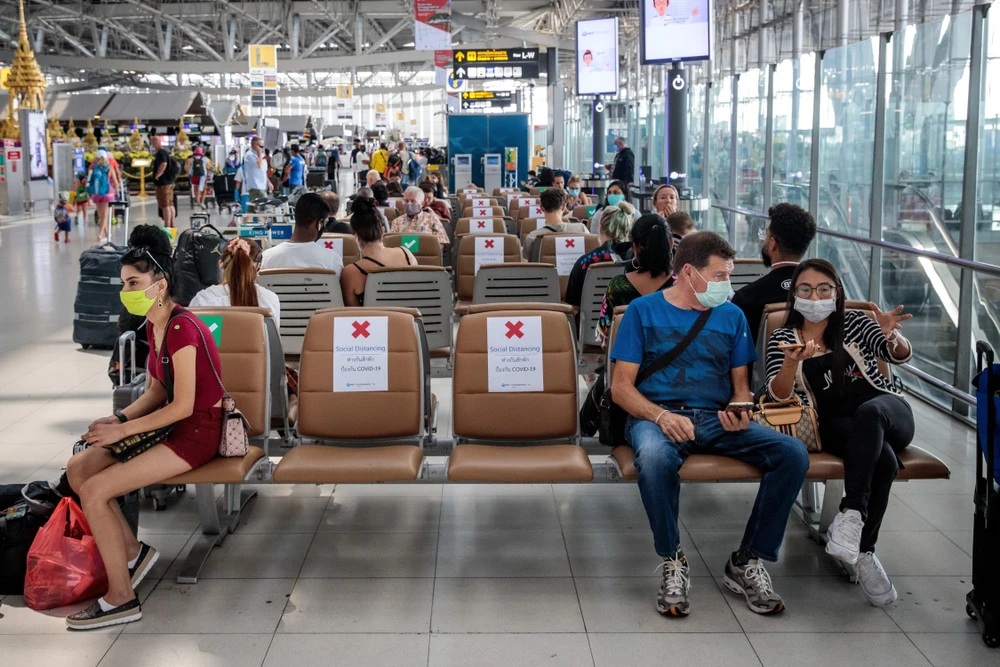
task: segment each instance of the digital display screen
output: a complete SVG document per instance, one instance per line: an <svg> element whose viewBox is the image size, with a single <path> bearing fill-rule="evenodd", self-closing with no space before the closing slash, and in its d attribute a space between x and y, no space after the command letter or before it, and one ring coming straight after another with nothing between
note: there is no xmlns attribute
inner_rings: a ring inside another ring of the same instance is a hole
<svg viewBox="0 0 1000 667"><path fill-rule="evenodd" d="M486 155L486 164L490 166L499 166L500 162L500 155Z"/></svg>
<svg viewBox="0 0 1000 667"><path fill-rule="evenodd" d="M456 164L462 166L471 166L471 156L465 155L456 156Z"/></svg>
<svg viewBox="0 0 1000 667"><path fill-rule="evenodd" d="M640 20L642 28L641 43L641 59L643 64L653 64L677 61L710 60L713 41L711 3L707 0L640 0Z"/></svg>
<svg viewBox="0 0 1000 667"><path fill-rule="evenodd" d="M29 162L30 180L45 180L48 176L47 146L46 139L46 115L44 111L33 112L27 113L28 123L28 132L29 144L27 148Z"/></svg>
<svg viewBox="0 0 1000 667"><path fill-rule="evenodd" d="M617 17L591 20L582 20L577 22L577 94L582 95L616 95L618 91Z"/></svg>

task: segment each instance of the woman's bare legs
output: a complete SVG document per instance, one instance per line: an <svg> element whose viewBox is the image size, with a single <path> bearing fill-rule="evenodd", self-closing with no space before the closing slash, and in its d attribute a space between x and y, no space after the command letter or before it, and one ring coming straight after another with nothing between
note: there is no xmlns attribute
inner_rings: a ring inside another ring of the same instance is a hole
<svg viewBox="0 0 1000 667"><path fill-rule="evenodd" d="M67 465L66 474L71 487L78 496L85 480L118 463L104 447L91 447L71 457ZM120 522L128 562L138 555L140 548L139 542L133 533L118 504L117 500L113 498L108 504Z"/></svg>
<svg viewBox="0 0 1000 667"><path fill-rule="evenodd" d="M96 213L98 218L99 230L99 238L109 239L108 232L108 222L109 204L106 202L99 202L95 204L96 206Z"/></svg>
<svg viewBox="0 0 1000 667"><path fill-rule="evenodd" d="M127 565L129 559L126 553L126 544L121 527L122 517L109 506L116 497L145 486L156 483L190 470L191 466L164 445L160 444L127 462L110 466L90 477L84 482L79 492L82 506L106 568L109 582L109 589L104 599L109 605L120 606L135 598Z"/></svg>

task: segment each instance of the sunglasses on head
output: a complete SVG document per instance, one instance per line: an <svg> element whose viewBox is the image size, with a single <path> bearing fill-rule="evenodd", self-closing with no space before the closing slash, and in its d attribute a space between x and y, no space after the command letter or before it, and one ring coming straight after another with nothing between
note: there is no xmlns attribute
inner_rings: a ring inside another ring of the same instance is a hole
<svg viewBox="0 0 1000 667"><path fill-rule="evenodd" d="M143 256L147 256L157 268L161 274L166 274L166 272L150 251L149 247L145 246L136 246L129 249L123 257L123 259L133 259L137 260L142 258Z"/></svg>

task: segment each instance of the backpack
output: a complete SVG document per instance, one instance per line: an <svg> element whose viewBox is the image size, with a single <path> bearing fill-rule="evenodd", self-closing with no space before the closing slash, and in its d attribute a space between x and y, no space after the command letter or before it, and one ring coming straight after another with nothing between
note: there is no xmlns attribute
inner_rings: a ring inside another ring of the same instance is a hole
<svg viewBox="0 0 1000 667"><path fill-rule="evenodd" d="M86 185L80 185L76 190L76 195L75 202L78 204L84 204L89 202L89 194Z"/></svg>
<svg viewBox="0 0 1000 667"><path fill-rule="evenodd" d="M316 158L315 163L317 167L326 167L328 162L328 158L326 154L322 153L317 155Z"/></svg>
<svg viewBox="0 0 1000 667"><path fill-rule="evenodd" d="M415 182L419 180L422 174L422 169L419 163L415 159L411 158L409 162L409 174L411 182Z"/></svg>
<svg viewBox="0 0 1000 667"><path fill-rule="evenodd" d="M271 160L271 167L276 171L281 171L285 165L285 157L282 151L277 151L272 155Z"/></svg>
<svg viewBox="0 0 1000 667"><path fill-rule="evenodd" d="M186 307L197 293L207 287L218 284L220 280L219 261L228 241L213 225L205 224L196 229L187 229L179 235L172 262L175 294L174 302Z"/></svg>
<svg viewBox="0 0 1000 667"><path fill-rule="evenodd" d="M205 167L203 158L197 157L192 161L191 177L201 177L205 175Z"/></svg>
<svg viewBox="0 0 1000 667"><path fill-rule="evenodd" d="M88 180L87 191L90 195L106 195L110 194L109 172L109 165L102 166L94 164Z"/></svg>

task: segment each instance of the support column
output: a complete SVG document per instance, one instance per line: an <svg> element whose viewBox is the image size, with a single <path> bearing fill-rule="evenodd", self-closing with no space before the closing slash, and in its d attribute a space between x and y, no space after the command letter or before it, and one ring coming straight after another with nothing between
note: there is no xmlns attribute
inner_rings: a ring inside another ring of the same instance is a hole
<svg viewBox="0 0 1000 667"><path fill-rule="evenodd" d="M666 106L665 111L666 118L665 149L664 154L666 159L665 168L667 182L679 188L686 186L688 169L687 134L687 109L688 87L687 76L682 63L674 62L667 76Z"/></svg>
<svg viewBox="0 0 1000 667"><path fill-rule="evenodd" d="M546 53L547 63L547 99L549 111L548 146L547 164L553 168L564 168L565 164L564 157L565 116L564 91L559 81L558 48L548 48Z"/></svg>
<svg viewBox="0 0 1000 667"><path fill-rule="evenodd" d="M848 37L850 21L850 0L837 0L837 45L842 47L848 45Z"/></svg>
<svg viewBox="0 0 1000 667"><path fill-rule="evenodd" d="M872 179L872 193L870 201L870 227L869 238L873 240L881 240L882 235L884 212L885 174L886 116L888 41L888 35L884 34L879 37L875 116L875 134ZM869 287L868 299L876 303L881 303L881 284L882 280L881 269L882 249L873 245L871 252Z"/></svg>
<svg viewBox="0 0 1000 667"><path fill-rule="evenodd" d="M600 96L596 96L592 103L592 119L593 135L592 139L593 155L593 164L603 164L605 159L606 149L606 118L605 103ZM597 168L591 165L593 171L600 173Z"/></svg>

